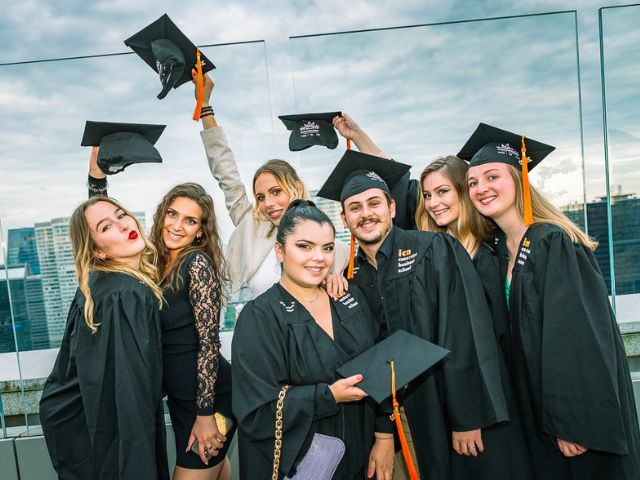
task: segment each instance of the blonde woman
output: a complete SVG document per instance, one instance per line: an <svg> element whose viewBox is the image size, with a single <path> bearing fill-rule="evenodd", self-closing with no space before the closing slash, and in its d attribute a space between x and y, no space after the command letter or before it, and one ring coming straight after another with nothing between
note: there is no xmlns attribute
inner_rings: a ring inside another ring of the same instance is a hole
<svg viewBox="0 0 640 480"><path fill-rule="evenodd" d="M168 479L168 474L162 402L162 363L159 309L162 302L162 293L156 282L158 277L154 264L155 250L145 237L138 221L123 207L114 200L104 197L94 197L82 203L73 213L70 220L70 233L79 287L68 313L66 329L54 368L45 385L40 405L40 417L46 442L53 465L60 478L77 479L131 479L135 478Z"/></svg>
<svg viewBox="0 0 640 480"><path fill-rule="evenodd" d="M270 160L260 167L254 174L252 185L253 203L249 197L246 186L242 183L236 162L222 127L218 125L209 103L213 88L213 82L207 74L204 78L203 109L202 120L203 130L201 134L210 168L225 196L225 203L235 228L230 238L226 254L233 293L239 290L247 282L254 298L263 293L279 280L280 274L280 267L275 254L275 232L286 209L292 200L309 198L307 189L293 167L287 161L276 159ZM340 273L346 268L348 262L349 246L337 241L333 272Z"/></svg>
<svg viewBox="0 0 640 480"><path fill-rule="evenodd" d="M512 384L507 364L508 350L508 314L502 307L502 296L496 302L495 283L487 277L487 267L496 264L492 248L482 241L492 240L495 228L490 220L478 214L470 200L466 186L467 162L453 155L437 158L424 169L420 177L421 190L416 215L417 230L446 232L458 239L472 258L481 279L492 316L494 333L502 354L501 379L509 413L509 421L482 429L482 448L467 448L469 444L461 434L454 432L452 436L454 449L458 455L452 461L453 478L462 478L467 480L489 478L496 480L525 480L533 478L528 449L513 392Z"/></svg>
<svg viewBox="0 0 640 480"><path fill-rule="evenodd" d="M610 307L606 287L593 253L597 244L532 187L528 188L528 172L555 148L481 123L458 156L471 160L467 178L471 201L480 214L493 220L497 227L496 249L498 261L497 272L490 273L508 310L512 380L537 478L551 480L636 479L640 470L640 436L629 367L615 317ZM522 172L522 163L528 167Z"/></svg>

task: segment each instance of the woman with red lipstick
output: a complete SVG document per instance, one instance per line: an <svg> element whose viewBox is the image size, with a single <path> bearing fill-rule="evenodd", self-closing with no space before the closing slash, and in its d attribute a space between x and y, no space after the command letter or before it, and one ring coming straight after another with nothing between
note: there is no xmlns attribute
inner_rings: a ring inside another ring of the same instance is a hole
<svg viewBox="0 0 640 480"><path fill-rule="evenodd" d="M40 417L47 446L54 468L61 479L168 479L162 396L162 366L159 308L162 303L162 292L156 282L158 277L154 263L155 249L145 238L136 219L114 200L104 197L94 197L81 204L70 217L70 234L79 287L69 310L65 334L52 372L46 382L40 404Z"/></svg>
<svg viewBox="0 0 640 480"><path fill-rule="evenodd" d="M493 282L498 295L492 296L507 312L509 349L508 357L515 394L532 458L536 478L548 480L636 479L640 470L640 436L629 367L615 317L610 307L607 290L593 253L597 244L529 184L528 173L552 151L554 147L481 123L457 156L471 162L467 177L470 198L479 213L493 221L497 228L495 261L484 263L485 282Z"/></svg>
<svg viewBox="0 0 640 480"><path fill-rule="evenodd" d="M275 256L275 232L286 209L292 200L300 198L308 198L307 189L293 167L286 161L277 159L269 160L255 172L252 185L253 203L248 196L246 186L242 183L236 162L222 127L218 125L209 103L213 88L213 82L209 76L204 74L203 111L201 116L203 128L201 135L210 168L224 194L227 208L235 229L231 235L226 253L232 289L232 293L236 292L246 283L251 289L253 299L269 288L279 279L279 266ZM349 249L347 245L337 241L336 247L334 272L341 273L348 263Z"/></svg>
<svg viewBox="0 0 640 480"><path fill-rule="evenodd" d="M156 209L150 240L158 251L157 261L166 307L161 310L163 373L163 385L168 397L168 403L176 444L176 465L173 475L174 480L231 480L231 467L226 455L235 429L223 435L218 429L215 418L216 413L232 419L230 364L220 353L219 318L223 303L223 288L226 281L226 264L222 251L212 199L199 184L185 183L172 188L164 197ZM89 192L106 194L105 175L97 165L97 148L90 161ZM193 453L190 448L198 441L198 454Z"/></svg>
<svg viewBox="0 0 640 480"><path fill-rule="evenodd" d="M232 364L234 380L233 408L240 422L239 433L240 479L270 479L273 471L275 410L282 385L290 385L283 407L282 445L278 477L291 476L301 459L307 453L315 433L340 438L347 447L333 478L337 480L354 480L376 476L377 480L391 480L394 453L393 424L389 420L389 412L376 411L375 403L357 385L362 379L362 374L342 379L335 369L374 344L379 328L365 298L356 286L336 301L320 286L334 262L335 230L329 218L312 203L304 200L295 200L288 208L279 225L276 237L276 255L283 268L280 281L243 308L235 330L232 349Z"/></svg>

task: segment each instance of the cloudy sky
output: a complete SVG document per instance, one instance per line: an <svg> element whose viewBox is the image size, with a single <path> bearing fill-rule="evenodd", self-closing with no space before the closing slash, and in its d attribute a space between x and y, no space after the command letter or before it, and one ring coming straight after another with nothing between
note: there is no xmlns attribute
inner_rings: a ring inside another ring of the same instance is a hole
<svg viewBox="0 0 640 480"><path fill-rule="evenodd" d="M269 158L282 157L296 165L311 188L317 187L344 151L344 142L334 151L317 148L294 154L287 151L287 131L277 119L278 114L339 110L350 113L393 158L412 164L415 176L435 155L456 153L480 120L556 145L558 150L534 172L533 181L560 206L605 194L598 25L598 7L614 4L606 1L416 1L271 1L179 2L135 0L105 2L25 0L4 5L0 28L0 217L9 228L69 215L86 194L85 181L89 150L79 146L85 120L161 123L168 127L157 145L164 159L163 165L135 166L110 179L110 193L134 210L145 210L149 216L164 192L181 181L199 181L214 195L225 239L231 230L219 189L209 174L199 136L199 125L190 119L194 103L190 85L174 90L161 102L155 98L161 87L156 75L123 45L123 40L166 12L195 43L208 46L203 51L217 65L213 105L219 122L224 126L246 182L250 181L255 168ZM640 65L638 30L640 7L605 10L605 53L612 183L626 192L640 193L640 171L635 164L640 134L637 72ZM581 125L584 130L585 190L582 180ZM85 56L99 57L47 62L30 61ZM576 49L576 26L580 45Z"/></svg>

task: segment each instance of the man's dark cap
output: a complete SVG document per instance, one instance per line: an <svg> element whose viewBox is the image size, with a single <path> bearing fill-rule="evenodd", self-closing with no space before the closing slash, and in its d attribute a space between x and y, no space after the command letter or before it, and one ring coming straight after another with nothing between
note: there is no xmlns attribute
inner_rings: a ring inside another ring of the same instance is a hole
<svg viewBox="0 0 640 480"><path fill-rule="evenodd" d="M278 117L291 132L289 140L289 147L290 151L298 151L306 149L314 145L324 146L330 149L335 149L338 144L338 138L332 123L333 118L341 115L341 111L335 112L313 113L289 115L283 115Z"/></svg>
<svg viewBox="0 0 640 480"><path fill-rule="evenodd" d="M523 136L482 123L481 122L459 152L458 157L467 161L473 166L496 162L509 164L519 169L521 168L521 155ZM530 171L556 148L529 138L525 138L526 155L529 159L528 170Z"/></svg>
<svg viewBox="0 0 640 480"><path fill-rule="evenodd" d="M372 188L378 188L390 194L390 191L409 169L410 165L348 149L343 156L318 192L317 196L341 202L350 197Z"/></svg>
<svg viewBox="0 0 640 480"><path fill-rule="evenodd" d="M362 389L378 403L382 403L386 399L392 395L391 374L390 360L393 360L396 379L396 390L399 390L440 361L447 355L449 351L420 337L411 334L403 330L398 331L338 368L336 372L345 378L360 373L364 379L355 386Z"/></svg>
<svg viewBox="0 0 640 480"><path fill-rule="evenodd" d="M131 48L155 71L159 74L163 89L158 95L160 99L164 98L171 88L175 88L192 80L191 70L195 69L197 60L196 52L197 48L173 22L166 14L123 42ZM215 68L212 62L201 53L201 59L204 64L201 72L205 73Z"/></svg>
<svg viewBox="0 0 640 480"><path fill-rule="evenodd" d="M99 146L98 165L103 172L108 175L117 173L123 170L128 166L135 163L162 163L162 158L154 145L162 134L166 126L162 125L105 122L87 121L80 146Z"/></svg>

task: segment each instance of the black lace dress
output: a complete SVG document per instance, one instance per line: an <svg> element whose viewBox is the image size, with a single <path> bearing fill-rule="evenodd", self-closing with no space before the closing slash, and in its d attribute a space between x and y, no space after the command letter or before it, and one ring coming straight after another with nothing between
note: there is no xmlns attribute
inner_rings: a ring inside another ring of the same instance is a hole
<svg viewBox="0 0 640 480"><path fill-rule="evenodd" d="M204 253L196 252L185 259L180 268L180 281L170 286L165 285L164 294L167 304L161 312L163 355L163 385L168 397L168 405L174 431L178 466L193 469L211 468L224 460L234 432L228 433L224 447L205 465L194 452L185 452L196 415L211 415L217 412L232 418L231 403L231 375L230 364L220 353L219 316L222 305L221 285L216 271L210 259Z"/></svg>

